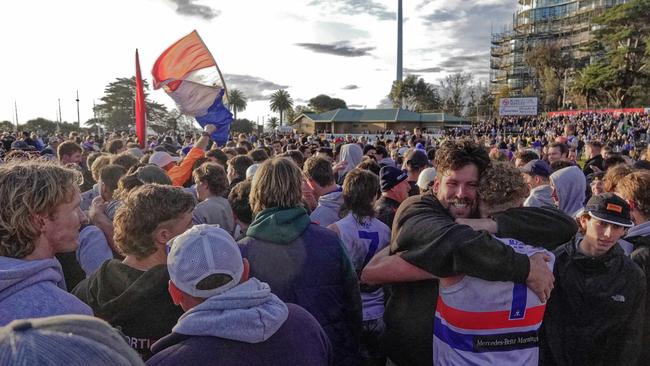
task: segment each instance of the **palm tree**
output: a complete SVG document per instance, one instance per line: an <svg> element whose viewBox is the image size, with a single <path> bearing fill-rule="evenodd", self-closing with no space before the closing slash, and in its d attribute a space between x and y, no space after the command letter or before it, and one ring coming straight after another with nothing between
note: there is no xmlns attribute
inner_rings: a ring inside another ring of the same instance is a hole
<svg viewBox="0 0 650 366"><path fill-rule="evenodd" d="M293 107L293 101L288 92L284 89L280 89L273 93L270 97L270 109L275 112L279 112L280 118L279 122L282 127L283 110L284 111Z"/></svg>
<svg viewBox="0 0 650 366"><path fill-rule="evenodd" d="M247 99L245 95L238 89L231 89L228 93L228 104L231 108L233 112L235 121L237 118L237 112L246 110L247 104Z"/></svg>
<svg viewBox="0 0 650 366"><path fill-rule="evenodd" d="M278 121L279 121L277 117L270 117L267 121L267 127L272 130L275 130L278 126Z"/></svg>

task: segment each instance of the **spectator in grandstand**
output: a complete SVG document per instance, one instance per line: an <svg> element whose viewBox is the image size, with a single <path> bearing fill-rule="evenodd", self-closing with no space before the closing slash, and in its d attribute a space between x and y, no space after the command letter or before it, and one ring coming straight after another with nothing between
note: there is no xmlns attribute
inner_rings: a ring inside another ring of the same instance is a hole
<svg viewBox="0 0 650 366"><path fill-rule="evenodd" d="M367 283L391 283L391 295L386 305L384 320L387 326L385 342L390 360L397 365L432 365L433 323L437 298L437 284L434 280L421 281L420 277L414 278L406 276L402 270L405 264L412 264L432 276L447 277L462 273L491 281L511 281L521 284L526 283L544 302L552 287L552 276L542 255L530 257L515 253L484 230L474 232L462 219L476 217L477 201L476 192L480 176L489 164L489 158L486 151L472 141L446 141L438 150L436 156L437 177L431 193L409 198L403 202L396 214L392 232L391 255L385 250L378 253L364 270L362 280ZM570 239L577 231L575 221L552 208L519 208L507 210L504 214L495 214L493 219L480 219L480 227L502 237L514 238L532 245L559 245Z"/></svg>
<svg viewBox="0 0 650 366"><path fill-rule="evenodd" d="M611 193L591 197L579 219L585 230L584 237L579 235L555 251L555 287L548 302L540 336L540 365L636 365L642 347L643 318L645 311L646 281L642 272L617 244L627 228L633 225L628 204L621 198Z"/></svg>
<svg viewBox="0 0 650 366"><path fill-rule="evenodd" d="M575 166L570 166L556 171L550 175L550 181L552 189L552 197L557 207L566 214L573 217L582 209L585 201L586 179L579 167Z"/></svg>
<svg viewBox="0 0 650 366"><path fill-rule="evenodd" d="M242 254L251 264L251 276L269 284L275 294L284 301L302 306L315 317L323 327L331 342L336 365L359 365L359 338L361 330L361 302L356 275L344 249L335 233L312 222L301 204L302 173L291 159L273 158L262 164L252 181L250 200L254 218L246 233L246 237L239 241Z"/></svg>
<svg viewBox="0 0 650 366"><path fill-rule="evenodd" d="M330 163L327 159L316 157L308 158L303 167L303 171L307 184L312 190L315 197L318 201L317 206L310 215L311 220L317 223L322 227L326 227L340 219L339 212L343 202L342 192L340 187L335 182L335 176Z"/></svg>
<svg viewBox="0 0 650 366"><path fill-rule="evenodd" d="M61 315L44 318L16 320L0 328L0 364L16 366L51 365L82 366L91 364L95 366L137 366L144 365L137 353L129 347L120 333L104 321L96 318L82 315Z"/></svg>
<svg viewBox="0 0 650 366"><path fill-rule="evenodd" d="M409 196L419 195L420 193L419 187L417 186L417 182L420 174L424 169L428 167L429 162L425 152L419 149L412 148L407 151L404 158L404 162L402 168L407 172L408 176L407 182L410 184Z"/></svg>
<svg viewBox="0 0 650 366"><path fill-rule="evenodd" d="M395 214L401 203L409 197L410 186L407 180L409 174L397 168L389 166L384 166L380 171L380 189L382 193L375 205L375 209L377 213L377 218L391 229L392 227Z"/></svg>
<svg viewBox="0 0 650 366"><path fill-rule="evenodd" d="M630 208L630 214L635 226L628 230L623 240L633 246L630 258L645 272L646 286L646 301L643 336L641 353L639 361L639 365L645 365L650 363L650 350L646 345L650 344L650 302L647 298L648 291L650 291L650 189L650 172L646 171L637 171L627 175L619 181L616 187L616 193L627 202Z"/></svg>
<svg viewBox="0 0 650 366"><path fill-rule="evenodd" d="M520 169L523 175L524 180L529 188L531 192L522 205L525 207L533 207L554 206L554 202L552 196L552 189L549 183L549 178L551 174L550 166L544 160L533 160Z"/></svg>
<svg viewBox="0 0 650 366"><path fill-rule="evenodd" d="M115 327L120 327L128 339L128 343L146 359L150 354L150 346L158 339L169 333L181 314L181 309L175 306L167 290L169 278L166 266L167 249L166 245L169 241L189 228L192 224L192 211L195 205L194 197L176 187L148 184L132 190L117 211L115 218L115 241L120 251L125 257L124 261L115 260L107 261L92 275L81 283L73 290L73 294L92 307L95 315L107 321Z"/></svg>
<svg viewBox="0 0 650 366"><path fill-rule="evenodd" d="M593 173L605 170L603 163L603 158L601 154L602 145L601 141L593 140L586 143L586 147L585 152L587 160L584 164L583 172L586 176Z"/></svg>
<svg viewBox="0 0 650 366"><path fill-rule="evenodd" d="M175 303L181 306L185 312L173 329L172 333L158 341L152 348L154 355L146 364L159 366L187 364L198 365L331 365L331 346L327 337L314 317L297 305L286 304L271 292L269 285L249 276L249 263L242 258L236 243L225 230L199 224L173 240L167 262L170 276L169 291Z"/></svg>
<svg viewBox="0 0 650 366"><path fill-rule="evenodd" d="M194 209L192 216L193 225L202 224L218 225L232 235L234 235L235 223L231 207L227 199L222 197L228 188L228 182L225 170L219 164L208 162L203 164L193 171L193 175L199 202Z"/></svg>
<svg viewBox="0 0 650 366"><path fill-rule="evenodd" d="M553 164L554 162L567 159L569 150L568 146L566 144L558 142L554 142L549 145L548 150L547 157L549 164Z"/></svg>
<svg viewBox="0 0 650 366"><path fill-rule="evenodd" d="M62 271L59 263L55 258L55 254L77 250L78 245L79 231L82 222L86 219L84 214L79 207L80 195L76 182L79 178L78 173L72 170L53 163L31 161L0 165L0 248L0 327L16 319L31 318L67 314L77 314L94 315L89 307L67 292Z"/></svg>
<svg viewBox="0 0 650 366"><path fill-rule="evenodd" d="M376 218L374 206L379 190L379 178L373 173L359 169L354 169L348 173L344 181L342 194L344 203L341 210L344 217L340 220L327 227L332 230L340 237L358 276L376 252L381 250L390 243L390 228ZM384 311L384 294L380 286L366 286L360 284L363 309L362 354L365 364L385 364L385 356L379 345L379 338L383 333L385 327L382 319Z"/></svg>

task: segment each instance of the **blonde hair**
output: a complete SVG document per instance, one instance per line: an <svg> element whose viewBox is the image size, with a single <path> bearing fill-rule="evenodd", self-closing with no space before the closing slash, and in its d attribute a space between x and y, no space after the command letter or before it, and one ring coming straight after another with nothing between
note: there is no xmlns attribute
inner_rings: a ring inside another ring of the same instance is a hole
<svg viewBox="0 0 650 366"><path fill-rule="evenodd" d="M284 208L292 208L301 205L302 189L302 175L300 170L293 160L289 158L275 157L264 162L257 171L253 178L250 196L250 202L253 214L255 215L267 208L277 207Z"/></svg>
<svg viewBox="0 0 650 366"><path fill-rule="evenodd" d="M631 173L634 172L634 168L628 165L624 164L618 164L606 170L603 180L605 192L613 192L617 189L617 184L626 176Z"/></svg>
<svg viewBox="0 0 650 366"><path fill-rule="evenodd" d="M529 189L524 180L519 170L507 162L501 162L493 161L482 175L479 184L478 193L481 203L487 206L492 213L499 212L509 208L518 206L529 195Z"/></svg>
<svg viewBox="0 0 650 366"><path fill-rule="evenodd" d="M93 179L97 182L99 181L102 168L110 164L111 160L111 157L107 155L101 155L94 160L90 168Z"/></svg>
<svg viewBox="0 0 650 366"><path fill-rule="evenodd" d="M80 173L53 162L41 161L27 161L0 165L0 217L0 256L23 258L32 253L35 248L34 242L40 235L40 229L34 222L34 215L53 215L60 204L70 202L74 199L74 195L79 193L77 186L82 179Z"/></svg>

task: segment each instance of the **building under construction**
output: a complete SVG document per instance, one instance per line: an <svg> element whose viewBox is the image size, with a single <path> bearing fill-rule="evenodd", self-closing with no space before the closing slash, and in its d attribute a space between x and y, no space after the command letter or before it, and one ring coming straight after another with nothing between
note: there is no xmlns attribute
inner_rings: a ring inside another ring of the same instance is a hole
<svg viewBox="0 0 650 366"><path fill-rule="evenodd" d="M568 55L574 68L579 68L589 63L590 56L585 47L591 39L590 32L593 28L592 19L597 16L602 14L607 8L627 2L627 0L518 0L519 8L513 15L512 28L500 33L493 33L491 38L490 83L492 93L496 94L505 89L509 91L510 96L521 96L523 89L535 81L535 70L530 68L525 61L526 52L533 49L537 45L547 42L553 42L561 48L563 54Z"/></svg>

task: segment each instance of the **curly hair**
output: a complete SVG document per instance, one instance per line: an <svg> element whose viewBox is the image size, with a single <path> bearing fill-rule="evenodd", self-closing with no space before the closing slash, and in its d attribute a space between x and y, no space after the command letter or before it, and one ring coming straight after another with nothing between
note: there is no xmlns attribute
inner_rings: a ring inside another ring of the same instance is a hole
<svg viewBox="0 0 650 366"><path fill-rule="evenodd" d="M132 255L141 260L156 252L157 248L153 236L155 230L161 226L171 224L171 220L176 220L183 214L191 211L195 206L195 201L192 195L184 192L181 188L155 184L146 184L132 190L127 196L123 203L117 210L114 220L114 240L123 255Z"/></svg>
<svg viewBox="0 0 650 366"><path fill-rule="evenodd" d="M225 170L222 166L217 163L205 162L193 171L193 178L196 183L206 183L208 188L211 193L217 196L221 196L229 186Z"/></svg>
<svg viewBox="0 0 650 366"><path fill-rule="evenodd" d="M40 235L40 230L34 222L33 217L37 215L53 215L59 205L70 202L74 199L74 195L79 193L77 186L82 179L80 173L53 162L39 161L27 161L0 165L0 220L0 256L16 258L24 258L35 250L35 241Z"/></svg>
<svg viewBox="0 0 650 366"><path fill-rule="evenodd" d="M625 164L619 164L607 169L607 170L603 179L604 188L606 192L614 192L616 189L618 184L622 178L633 172L634 172L634 168Z"/></svg>
<svg viewBox="0 0 650 366"><path fill-rule="evenodd" d="M442 177L450 171L459 170L469 164L476 164L480 176L490 164L490 159L486 150L471 140L467 139L458 141L444 141L436 152L435 160L438 177Z"/></svg>
<svg viewBox="0 0 650 366"><path fill-rule="evenodd" d="M529 189L522 176L520 171L509 163L494 161L484 172L481 176L478 189L478 194L482 208L484 207L492 213L499 212L509 208L521 205L529 193Z"/></svg>
<svg viewBox="0 0 650 366"><path fill-rule="evenodd" d="M620 194L625 199L633 202L636 209L646 218L650 218L650 188L650 171L644 170L639 170L631 173L623 177L616 186L616 192Z"/></svg>
<svg viewBox="0 0 650 366"><path fill-rule="evenodd" d="M250 197L250 202L253 214L256 215L265 209L274 207L287 208L292 208L300 206L302 201L302 175L300 170L293 160L289 158L275 157L264 162L259 168L253 178Z"/></svg>
<svg viewBox="0 0 650 366"><path fill-rule="evenodd" d="M233 187L229 194L228 199L234 214L238 220L246 224L251 224L253 217L249 200L251 189L251 180L244 180Z"/></svg>
<svg viewBox="0 0 650 366"><path fill-rule="evenodd" d="M127 171L131 169L131 167L135 166L135 165L139 164L139 159L127 152L124 152L117 155L115 155L111 156L111 160L110 163L120 165L126 169Z"/></svg>
<svg viewBox="0 0 650 366"><path fill-rule="evenodd" d="M376 213L374 207L374 200L378 197L380 188L379 177L370 171L358 168L356 168L347 173L342 187L343 204L341 208L341 218L348 214L347 213L351 212L359 223L365 218L370 217L375 217Z"/></svg>

